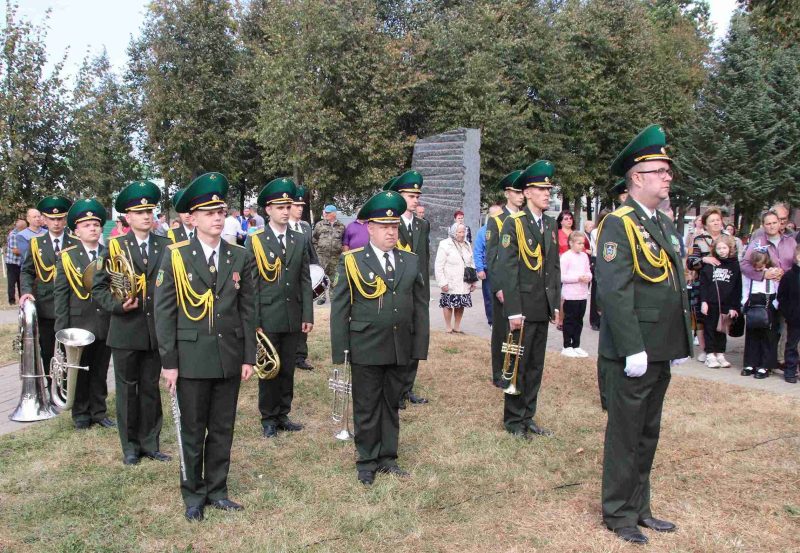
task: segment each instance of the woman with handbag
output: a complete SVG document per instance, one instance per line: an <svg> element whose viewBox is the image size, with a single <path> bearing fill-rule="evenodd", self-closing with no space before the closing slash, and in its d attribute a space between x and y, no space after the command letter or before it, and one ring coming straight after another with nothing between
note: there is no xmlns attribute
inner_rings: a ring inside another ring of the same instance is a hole
<svg viewBox="0 0 800 553"><path fill-rule="evenodd" d="M741 292L741 275L734 238L721 234L712 244L712 255L719 261L719 265L704 264L699 274L701 311L706 323L703 328L706 357L705 365L709 368L727 368L732 365L723 357L726 350L728 328L732 319L739 317Z"/></svg>
<svg viewBox="0 0 800 553"><path fill-rule="evenodd" d="M475 290L478 278L470 245L465 239L466 233L466 225L457 222L452 225L448 231L449 237L439 243L435 260L435 278L441 289L439 305L442 309L447 333L463 333L460 328L465 307L472 307L471 291Z"/></svg>
<svg viewBox="0 0 800 553"><path fill-rule="evenodd" d="M777 366L777 346L778 336L774 327L777 304L776 298L778 286L776 282L770 279L752 280L743 273L742 282L742 301L746 332L745 336L744 367L740 374L744 376L753 376L758 379L768 378L771 369ZM751 251L749 259L754 271L763 272L774 266L773 262L765 248L756 248Z"/></svg>

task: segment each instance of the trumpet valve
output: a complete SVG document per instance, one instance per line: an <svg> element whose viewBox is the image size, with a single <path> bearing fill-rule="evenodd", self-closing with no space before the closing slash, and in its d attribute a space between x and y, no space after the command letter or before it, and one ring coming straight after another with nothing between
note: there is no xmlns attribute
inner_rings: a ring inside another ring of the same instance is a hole
<svg viewBox="0 0 800 553"><path fill-rule="evenodd" d="M519 355L521 356L524 352L525 347L519 344L507 342L502 344L501 352L505 354L506 353L512 355Z"/></svg>

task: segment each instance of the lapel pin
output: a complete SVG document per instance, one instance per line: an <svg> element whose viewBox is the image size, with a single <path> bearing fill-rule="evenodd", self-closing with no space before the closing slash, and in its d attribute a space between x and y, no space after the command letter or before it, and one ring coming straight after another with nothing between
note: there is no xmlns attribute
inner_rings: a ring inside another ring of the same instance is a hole
<svg viewBox="0 0 800 553"><path fill-rule="evenodd" d="M226 262L228 264L230 264L230 259L227 259Z"/></svg>
<svg viewBox="0 0 800 553"><path fill-rule="evenodd" d="M371 272L369 274L369 279L373 279L374 278L374 274L375 273Z"/></svg>
<svg viewBox="0 0 800 553"><path fill-rule="evenodd" d="M192 255L196 255L196 251L194 249L192 252Z"/></svg>
<svg viewBox="0 0 800 553"><path fill-rule="evenodd" d="M229 250L227 250L227 255L229 256L231 255L231 251Z"/></svg>
<svg viewBox="0 0 800 553"><path fill-rule="evenodd" d="M272 252L269 253L270 257L270 258L274 258L274 253Z"/></svg>
<svg viewBox="0 0 800 553"><path fill-rule="evenodd" d="M528 243L528 245L532 245L532 239L529 238L527 241Z"/></svg>
<svg viewBox="0 0 800 553"><path fill-rule="evenodd" d="M187 277L190 283L191 282L192 282L193 277L192 273L188 273L187 276Z"/></svg>

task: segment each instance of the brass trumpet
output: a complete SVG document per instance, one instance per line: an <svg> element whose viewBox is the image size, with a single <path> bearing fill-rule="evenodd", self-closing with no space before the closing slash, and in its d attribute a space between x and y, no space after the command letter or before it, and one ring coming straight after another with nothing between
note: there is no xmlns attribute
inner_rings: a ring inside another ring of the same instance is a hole
<svg viewBox="0 0 800 553"><path fill-rule="evenodd" d="M136 293L136 274L131 262L122 252L115 255L110 255L106 261L106 271L108 272L110 280L110 290L115 299L124 303L134 297Z"/></svg>
<svg viewBox="0 0 800 553"><path fill-rule="evenodd" d="M511 395L520 395L521 391L518 389L517 384L519 365L520 360L523 356L524 350L523 342L524 336L524 316L522 320L523 324L519 331L518 337L516 341L514 339L514 331L509 331L506 342L502 344L501 352L505 354L503 363L502 374L502 379L509 382L509 385L504 389L504 393Z"/></svg>
<svg viewBox="0 0 800 553"><path fill-rule="evenodd" d="M268 380L275 378L278 374L280 370L280 359L276 349L263 331L256 330L257 344L257 354L256 363L254 366L254 372L259 379Z"/></svg>
<svg viewBox="0 0 800 553"><path fill-rule="evenodd" d="M348 361L349 350L344 350L344 367L341 371L336 367L332 367L331 376L328 381L329 387L333 392L332 403L332 420L337 423L343 423L342 427L335 437L337 440L346 441L352 439L353 435L349 428L349 407L352 394L352 371L351 366Z"/></svg>

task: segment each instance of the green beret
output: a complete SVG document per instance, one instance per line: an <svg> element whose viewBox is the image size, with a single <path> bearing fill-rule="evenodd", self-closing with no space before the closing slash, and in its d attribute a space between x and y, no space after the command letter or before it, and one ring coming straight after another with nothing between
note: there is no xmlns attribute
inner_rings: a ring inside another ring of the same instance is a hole
<svg viewBox="0 0 800 553"><path fill-rule="evenodd" d="M298 205L306 205L305 199L306 191L307 191L306 187L302 186L296 186L295 194L293 200L293 204Z"/></svg>
<svg viewBox="0 0 800 553"><path fill-rule="evenodd" d="M211 210L227 207L225 201L227 193L229 187L229 183L225 176L220 173L214 172L210 172L199 176L192 181L186 188L175 206L177 213L187 213L197 210Z"/></svg>
<svg viewBox="0 0 800 553"><path fill-rule="evenodd" d="M622 151L612 163L609 169L612 174L618 176L624 176L635 164L648 161L661 160L671 162L671 158L667 155L666 148L666 137L662 125L652 124L639 133Z"/></svg>
<svg viewBox="0 0 800 553"><path fill-rule="evenodd" d="M173 195L172 200L172 205L176 210L177 212L177 206L179 202L181 197L184 193L186 189L187 188L181 188Z"/></svg>
<svg viewBox="0 0 800 553"><path fill-rule="evenodd" d="M423 178L421 174L414 170L409 170L391 180L384 186L384 190L392 190L398 192L403 192L420 193L423 185Z"/></svg>
<svg viewBox="0 0 800 553"><path fill-rule="evenodd" d="M62 196L48 196L39 201L36 207L42 214L52 218L60 218L66 216L72 204L70 200Z"/></svg>
<svg viewBox="0 0 800 553"><path fill-rule="evenodd" d="M134 181L125 187L118 195L115 202L115 208L117 212L124 213L134 211L151 210L155 208L161 197L161 192L158 186L149 181Z"/></svg>
<svg viewBox="0 0 800 553"><path fill-rule="evenodd" d="M258 205L262 207L272 204L293 204L296 194L296 185L292 179L284 177L275 179L269 182L261 191L258 196L257 201Z"/></svg>
<svg viewBox="0 0 800 553"><path fill-rule="evenodd" d="M498 187L501 191L508 190L522 191L522 188L516 188L515 186L517 178L523 173L523 170L516 170L504 176L499 183Z"/></svg>
<svg viewBox="0 0 800 553"><path fill-rule="evenodd" d="M107 220L107 213L105 209L97 199L92 198L90 199L82 199L75 202L70 208L67 215L67 223L69 228L74 231L78 223L93 220L99 222L102 227Z"/></svg>
<svg viewBox="0 0 800 553"><path fill-rule="evenodd" d="M406 201L400 194L395 191L381 191L370 198L359 211L357 215L357 219L370 221L378 223L393 224L399 223L400 215L406 211L407 207Z"/></svg>
<svg viewBox="0 0 800 553"><path fill-rule="evenodd" d="M610 194L614 196L618 196L628 191L627 182L624 177L616 181L610 188Z"/></svg>
<svg viewBox="0 0 800 553"><path fill-rule="evenodd" d="M547 160L539 160L527 167L517 178L512 185L514 189L523 190L528 187L547 188L552 188L551 178L554 173L554 167L553 163Z"/></svg>

